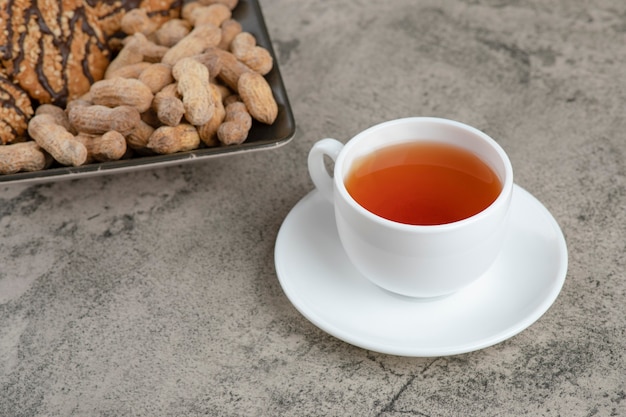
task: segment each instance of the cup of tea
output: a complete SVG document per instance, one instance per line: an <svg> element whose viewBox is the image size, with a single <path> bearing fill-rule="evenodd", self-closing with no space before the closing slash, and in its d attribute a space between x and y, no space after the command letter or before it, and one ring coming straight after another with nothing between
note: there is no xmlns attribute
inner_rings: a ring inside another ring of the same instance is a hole
<svg viewBox="0 0 626 417"><path fill-rule="evenodd" d="M381 123L361 132L345 143L329 138L316 142L308 153L308 170L317 190L334 206L335 219L341 243L352 264L364 277L385 290L405 296L427 298L451 294L479 279L493 264L503 245L513 188L513 170L508 156L498 143L482 131L462 123L441 118L411 117ZM334 161L332 176L327 170L326 157Z"/></svg>

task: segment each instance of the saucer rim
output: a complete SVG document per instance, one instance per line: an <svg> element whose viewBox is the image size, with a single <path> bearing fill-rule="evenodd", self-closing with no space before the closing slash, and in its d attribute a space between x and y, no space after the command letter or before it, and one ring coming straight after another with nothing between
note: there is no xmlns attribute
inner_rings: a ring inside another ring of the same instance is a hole
<svg viewBox="0 0 626 417"><path fill-rule="evenodd" d="M317 327L328 334L340 340L363 349L386 354L409 357L434 357L449 356L472 352L489 347L504 341L522 332L543 316L556 300L562 289L566 278L568 266L568 251L564 235L557 221L547 208L535 197L521 186L514 184L513 193L528 199L535 207L537 214L543 214L550 225L555 238L554 252L558 255L554 264L558 264L554 276L550 278L543 300L525 315L505 329L497 331L493 335L476 340L435 348L421 348L417 346L402 346L392 343L382 343L378 341L369 341L361 335L356 336L323 318L307 305L311 304L302 300L298 295L294 285L290 284L281 265L281 243L291 216L295 216L298 210L315 198L319 191L314 189L301 198L293 207L283 221L277 235L274 253L274 259L276 274L283 291L296 310ZM435 298L432 302L439 302Z"/></svg>

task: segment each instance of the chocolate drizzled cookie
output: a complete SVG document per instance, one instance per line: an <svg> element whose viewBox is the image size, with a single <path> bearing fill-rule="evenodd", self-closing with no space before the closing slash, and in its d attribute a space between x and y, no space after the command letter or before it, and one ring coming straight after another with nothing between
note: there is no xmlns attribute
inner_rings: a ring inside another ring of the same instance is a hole
<svg viewBox="0 0 626 417"><path fill-rule="evenodd" d="M19 114L26 124L33 108L42 103L50 103L64 106L66 102L87 92L91 84L102 79L113 52L108 43L111 38L115 37L120 28L120 22L126 11L140 7L146 9L150 17L159 23L179 15L183 0L4 0L0 2L0 61L2 65L4 78L0 82L3 88L13 93L0 95L0 122L3 143L11 142L25 132L11 121ZM26 104L22 97L25 92L33 102ZM11 82L17 85L7 87Z"/></svg>
<svg viewBox="0 0 626 417"><path fill-rule="evenodd" d="M3 71L0 71L0 103L2 107L0 109L0 146L12 142L21 137L25 134L27 127L27 122L33 114L33 110L30 98L26 92L17 85L13 83Z"/></svg>

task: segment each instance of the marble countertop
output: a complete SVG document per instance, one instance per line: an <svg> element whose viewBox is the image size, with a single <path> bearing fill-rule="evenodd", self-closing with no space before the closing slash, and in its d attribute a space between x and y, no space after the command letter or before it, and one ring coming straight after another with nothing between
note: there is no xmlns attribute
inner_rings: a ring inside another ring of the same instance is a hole
<svg viewBox="0 0 626 417"><path fill-rule="evenodd" d="M304 2L292 0L261 1L298 127L294 139L283 147L167 168L35 185L0 185L0 416L457 416L461 415L596 416L626 415L626 49L626 4L621 0L586 1L426 0ZM330 136L344 141L365 128L386 120L415 115L445 117L473 125L495 138L510 155L517 183L542 202L561 226L569 248L569 268L560 296L541 318L519 334L493 346L466 354L426 358L393 356L359 348L329 335L304 318L286 297L275 274L274 249L278 230L289 212L313 187L305 167L308 150L316 140Z"/></svg>

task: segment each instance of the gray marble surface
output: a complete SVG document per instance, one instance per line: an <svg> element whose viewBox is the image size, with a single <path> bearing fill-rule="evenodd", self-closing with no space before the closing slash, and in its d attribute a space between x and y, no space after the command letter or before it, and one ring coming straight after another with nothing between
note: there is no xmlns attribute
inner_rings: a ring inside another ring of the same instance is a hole
<svg viewBox="0 0 626 417"><path fill-rule="evenodd" d="M0 186L0 416L502 416L626 416L626 4L621 0L472 0L316 1L274 0L261 2L299 128L293 141L278 149L214 159L203 163L49 184ZM569 268L562 292L547 313L521 334L489 348L452 357L404 358L364 350L331 337L301 316L283 293L274 268L274 244L280 225L293 206L313 188L304 164L311 143L327 135L343 140L380 121L414 115L440 116L466 122L492 135L507 151L513 163L517 183L538 198L560 223L569 247Z"/></svg>

